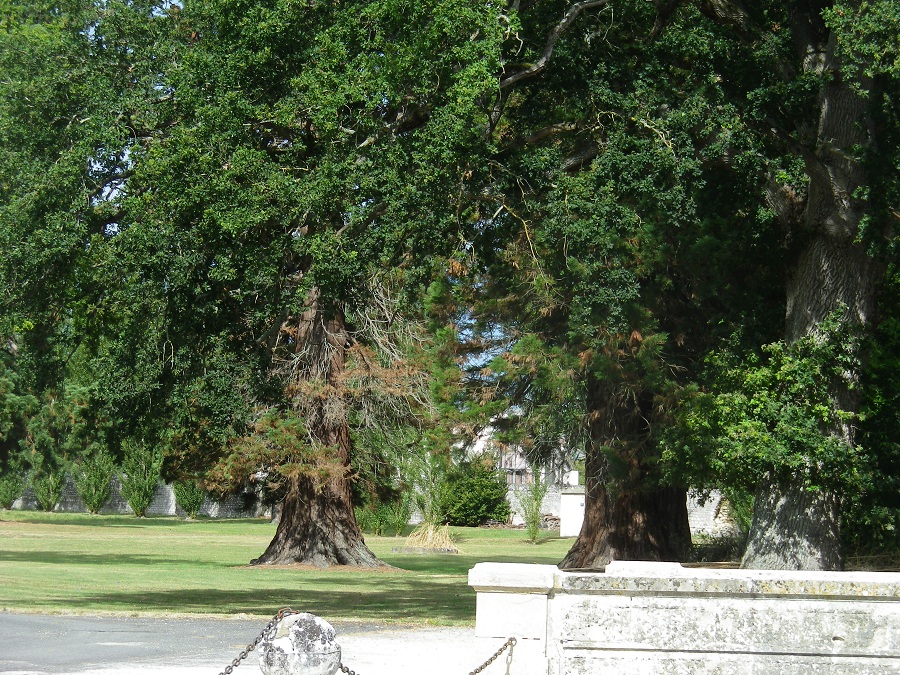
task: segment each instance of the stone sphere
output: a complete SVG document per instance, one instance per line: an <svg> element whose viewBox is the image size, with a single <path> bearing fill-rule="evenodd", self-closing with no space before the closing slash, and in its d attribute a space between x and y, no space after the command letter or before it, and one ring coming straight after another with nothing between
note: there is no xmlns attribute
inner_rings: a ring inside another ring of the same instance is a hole
<svg viewBox="0 0 900 675"><path fill-rule="evenodd" d="M300 613L286 616L263 639L259 645L260 669L264 675L332 675L339 670L341 658L341 649L337 642L334 628L326 621L312 614Z"/></svg>

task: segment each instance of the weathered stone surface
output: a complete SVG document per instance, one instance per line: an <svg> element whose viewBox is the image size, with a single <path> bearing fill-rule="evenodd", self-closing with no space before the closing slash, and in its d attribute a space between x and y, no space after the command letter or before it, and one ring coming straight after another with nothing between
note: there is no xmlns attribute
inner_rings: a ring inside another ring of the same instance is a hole
<svg viewBox="0 0 900 675"><path fill-rule="evenodd" d="M339 669L341 658L341 649L336 640L335 630L327 621L308 613L300 613L285 617L276 626L260 643L259 648L260 669L264 675L333 675Z"/></svg>
<svg viewBox="0 0 900 675"><path fill-rule="evenodd" d="M548 596L543 594L516 594L505 596L494 593L479 593L476 602L476 624L475 633L477 637L507 638L511 636L527 639L544 639L547 629Z"/></svg>
<svg viewBox="0 0 900 675"><path fill-rule="evenodd" d="M567 573L550 566L511 566L507 574L504 564L478 564L470 573L470 583L478 593L477 635L514 635L520 629L524 637L535 637L542 622L546 672L552 675L601 675L674 674L769 675L812 673L818 675L860 675L900 673L900 574L688 569L674 563L613 562L602 573ZM526 611L533 616L530 624L522 619ZM541 595L546 596L546 608L538 606Z"/></svg>
<svg viewBox="0 0 900 675"><path fill-rule="evenodd" d="M554 587L558 569L552 565L536 565L517 563L478 563L470 571L468 577L469 584L478 592L493 592L528 593L535 592L545 594Z"/></svg>

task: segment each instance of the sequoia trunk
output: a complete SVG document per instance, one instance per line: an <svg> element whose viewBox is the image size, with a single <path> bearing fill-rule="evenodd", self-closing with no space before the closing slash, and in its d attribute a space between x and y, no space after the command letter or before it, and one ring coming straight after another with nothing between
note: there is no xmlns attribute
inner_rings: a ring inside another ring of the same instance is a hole
<svg viewBox="0 0 900 675"><path fill-rule="evenodd" d="M297 563L323 567L334 565L344 565L366 567L377 567L383 565L367 547L357 524L350 501L349 490L335 484L321 490L308 478L292 479L282 504L280 518L276 533L263 555L250 564L290 564Z"/></svg>
<svg viewBox="0 0 900 675"><path fill-rule="evenodd" d="M610 389L610 384L594 382L589 388L593 393L587 398L591 408L590 441L586 458L585 499L585 514L582 528L573 546L559 566L564 569L599 568L613 560L677 561L686 559L691 548L685 489L660 485L653 471L653 463L642 457L649 449L650 394L618 397Z"/></svg>
<svg viewBox="0 0 900 675"><path fill-rule="evenodd" d="M313 441L329 449L342 471L334 472L326 479L312 475L297 475L289 479L275 536L264 553L250 564L304 564L322 567L337 565L376 567L384 565L366 546L352 507L349 481L351 442L342 378L351 338L339 309L326 313L315 291L311 295L307 311L294 321L286 323L283 329L291 355L280 364L290 383L285 392L295 408L304 418Z"/></svg>
<svg viewBox="0 0 900 675"><path fill-rule="evenodd" d="M690 554L690 535L686 502L687 490L670 487L629 491L614 491L600 481L586 479L585 517L581 532L570 550L559 566L563 569L593 569L601 567L613 560L682 561Z"/></svg>

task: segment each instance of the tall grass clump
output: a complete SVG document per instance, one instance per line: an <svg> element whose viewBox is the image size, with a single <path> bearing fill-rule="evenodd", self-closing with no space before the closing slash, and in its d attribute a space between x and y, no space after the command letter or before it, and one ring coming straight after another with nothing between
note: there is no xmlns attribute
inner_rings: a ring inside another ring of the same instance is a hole
<svg viewBox="0 0 900 675"><path fill-rule="evenodd" d="M413 531L406 539L406 546L410 548L423 549L444 553L460 553L459 549L453 541L448 525L435 525L430 523L424 522Z"/></svg>
<svg viewBox="0 0 900 675"><path fill-rule="evenodd" d="M542 506L548 490L548 484L535 473L532 483L521 490L519 494L519 501L525 525L526 538L532 543L539 541L543 515Z"/></svg>
<svg viewBox="0 0 900 675"><path fill-rule="evenodd" d="M379 536L387 535L400 536L411 517L412 507L411 498L406 494L397 499L389 502L371 503L355 509L355 516L360 529Z"/></svg>

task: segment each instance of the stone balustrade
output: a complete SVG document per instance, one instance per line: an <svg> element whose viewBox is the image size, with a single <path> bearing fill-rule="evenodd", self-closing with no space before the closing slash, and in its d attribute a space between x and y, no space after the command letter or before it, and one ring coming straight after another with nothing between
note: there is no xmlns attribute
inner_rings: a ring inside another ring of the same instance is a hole
<svg viewBox="0 0 900 675"><path fill-rule="evenodd" d="M677 563L613 562L602 572L563 572L553 566L491 563L479 563L469 572L469 583L477 592L476 636L496 638L519 637L512 673L524 675L867 675L900 674L900 573L764 571L758 570L686 568Z"/></svg>

